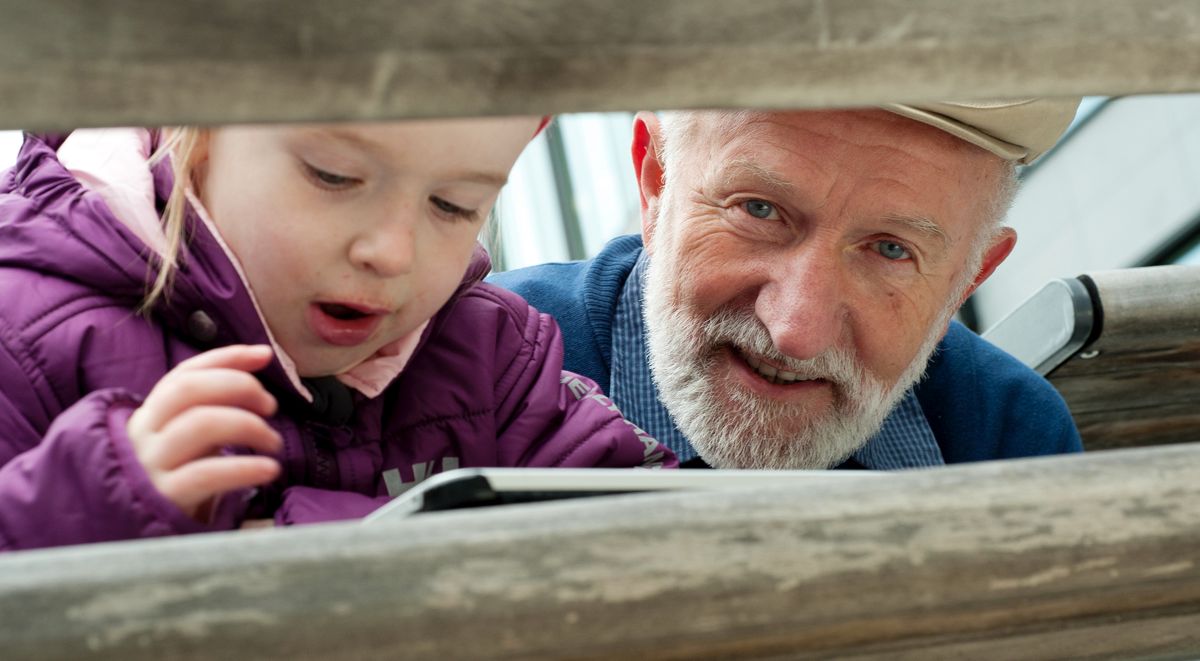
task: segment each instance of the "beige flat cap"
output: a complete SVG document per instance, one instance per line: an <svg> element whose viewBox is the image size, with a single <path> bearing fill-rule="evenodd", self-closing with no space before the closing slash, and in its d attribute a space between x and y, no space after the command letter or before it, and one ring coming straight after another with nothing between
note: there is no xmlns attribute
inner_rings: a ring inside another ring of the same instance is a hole
<svg viewBox="0 0 1200 661"><path fill-rule="evenodd" d="M991 152L1007 160L1025 164L1032 163L1054 145L1072 122L1081 99L1077 98L1049 99L1037 98L1010 100L988 100L969 102L933 102L913 104L886 104L881 107L889 111L938 128Z"/></svg>

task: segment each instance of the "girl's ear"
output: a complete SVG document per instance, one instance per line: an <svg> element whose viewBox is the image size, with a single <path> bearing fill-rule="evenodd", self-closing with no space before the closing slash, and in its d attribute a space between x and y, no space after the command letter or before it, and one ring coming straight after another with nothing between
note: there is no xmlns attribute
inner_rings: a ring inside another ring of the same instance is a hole
<svg viewBox="0 0 1200 661"><path fill-rule="evenodd" d="M191 148L186 154L188 162L187 167L193 188L197 195L202 195L206 178L213 129L207 128L193 128L188 130L195 131Z"/></svg>
<svg viewBox="0 0 1200 661"><path fill-rule="evenodd" d="M192 165L195 166L208 160L212 130L209 128L196 128L196 142L193 156L194 158Z"/></svg>

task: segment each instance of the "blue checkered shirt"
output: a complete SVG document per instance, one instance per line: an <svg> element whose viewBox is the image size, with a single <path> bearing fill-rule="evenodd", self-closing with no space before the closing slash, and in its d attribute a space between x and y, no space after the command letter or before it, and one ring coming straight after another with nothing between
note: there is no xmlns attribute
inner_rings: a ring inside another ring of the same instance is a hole
<svg viewBox="0 0 1200 661"><path fill-rule="evenodd" d="M610 396L627 419L635 423L674 451L681 463L695 458L698 454L683 434L677 429L665 407L660 403L657 388L651 378L642 310L644 276L647 256L643 250L626 282L617 305L613 326ZM944 465L944 459L914 392L910 389L886 419L878 433L853 455L853 460L867 469L890 470Z"/></svg>

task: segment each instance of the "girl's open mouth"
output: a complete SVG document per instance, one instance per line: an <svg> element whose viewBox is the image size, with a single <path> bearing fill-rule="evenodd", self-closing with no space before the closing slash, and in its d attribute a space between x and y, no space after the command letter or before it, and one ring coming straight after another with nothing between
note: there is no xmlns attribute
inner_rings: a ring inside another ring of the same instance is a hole
<svg viewBox="0 0 1200 661"><path fill-rule="evenodd" d="M318 305L324 313L336 319L343 320L349 320L360 319L370 314L341 304L325 303Z"/></svg>
<svg viewBox="0 0 1200 661"><path fill-rule="evenodd" d="M308 306L307 317L310 328L322 341L335 346L355 346L366 342L375 332L383 321L384 315L378 312L339 303L315 303Z"/></svg>

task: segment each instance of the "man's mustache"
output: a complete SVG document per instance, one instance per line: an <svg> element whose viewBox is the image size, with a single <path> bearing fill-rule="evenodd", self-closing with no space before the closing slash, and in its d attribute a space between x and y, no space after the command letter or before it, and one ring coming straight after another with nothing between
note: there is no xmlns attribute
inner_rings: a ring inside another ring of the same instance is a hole
<svg viewBox="0 0 1200 661"><path fill-rule="evenodd" d="M730 345L743 354L765 361L780 369L792 372L805 379L826 379L851 392L855 392L861 386L864 369L850 352L842 348L832 347L811 358L798 359L785 355L776 348L768 330L756 316L747 311L721 310L704 322L702 326L703 342L711 346Z"/></svg>

